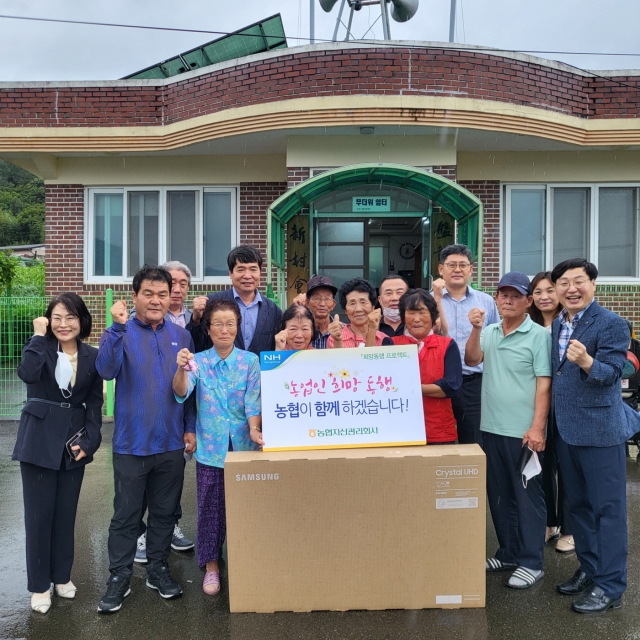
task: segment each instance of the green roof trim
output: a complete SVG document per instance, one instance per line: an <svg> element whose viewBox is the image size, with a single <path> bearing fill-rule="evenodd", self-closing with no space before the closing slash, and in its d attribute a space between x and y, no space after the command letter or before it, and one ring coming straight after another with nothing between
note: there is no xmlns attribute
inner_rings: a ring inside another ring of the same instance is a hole
<svg viewBox="0 0 640 640"><path fill-rule="evenodd" d="M478 283L482 283L482 247L483 205L480 199L456 183L440 175L414 167L395 164L369 163L342 167L322 173L299 184L282 195L268 208L267 239L267 276L281 304L286 305L285 274L285 245L286 225L289 220L320 197L344 187L372 184L400 187L429 199L452 215L457 222L457 233L458 241L465 244L471 249L476 265L475 275ZM272 281L276 274L276 282Z"/></svg>
<svg viewBox="0 0 640 640"><path fill-rule="evenodd" d="M283 25L280 14L275 15L230 34L225 35L215 40L125 77L124 79L161 79L177 75L214 64L242 57L275 49L287 48L287 43Z"/></svg>
<svg viewBox="0 0 640 640"><path fill-rule="evenodd" d="M309 206L311 202L329 193L345 187L367 184L376 184L399 187L428 198L451 214L459 222L471 216L478 216L482 209L482 203L478 198L456 183L439 175L424 170L402 165L377 163L353 165L332 170L309 179L284 194L271 205L270 210L282 223L286 223L302 209Z"/></svg>

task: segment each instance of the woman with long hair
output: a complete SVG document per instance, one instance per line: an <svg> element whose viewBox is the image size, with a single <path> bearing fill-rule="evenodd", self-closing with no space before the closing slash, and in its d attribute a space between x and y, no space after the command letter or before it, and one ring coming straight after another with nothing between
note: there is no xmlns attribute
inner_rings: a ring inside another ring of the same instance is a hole
<svg viewBox="0 0 640 640"><path fill-rule="evenodd" d="M547 510L547 525L545 539L546 543L556 539L556 551L563 553L568 553L575 550L574 538L570 533L569 514L566 502L562 480L559 470L553 435L555 430L555 425L551 411L547 425L547 434L546 447L543 459L543 485ZM533 279L531 285L533 300L529 313L533 321L551 331L553 321L558 317L563 307L559 302L550 272L540 272Z"/></svg>

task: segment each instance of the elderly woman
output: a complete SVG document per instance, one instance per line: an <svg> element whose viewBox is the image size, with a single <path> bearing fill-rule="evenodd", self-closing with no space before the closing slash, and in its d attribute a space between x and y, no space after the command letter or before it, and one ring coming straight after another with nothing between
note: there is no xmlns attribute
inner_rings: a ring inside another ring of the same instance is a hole
<svg viewBox="0 0 640 640"><path fill-rule="evenodd" d="M311 342L316 338L317 334L313 315L308 307L296 304L292 304L282 315L279 330L275 337L276 351L285 350L300 350L313 349Z"/></svg>
<svg viewBox="0 0 640 640"><path fill-rule="evenodd" d="M381 309L374 309L377 298L375 289L370 282L361 278L355 278L344 283L338 293L340 304L345 310L350 323L343 326L337 313L328 329L330 336L327 342L327 348L341 348L381 346L393 345L391 339L378 329L381 317Z"/></svg>
<svg viewBox="0 0 640 640"><path fill-rule="evenodd" d="M410 289L401 297L399 305L401 318L405 325L405 335L392 338L394 344L400 345L413 344L418 345L423 404L427 440L427 444L454 444L457 439L456 423L450 398L458 392L462 385L462 370L459 350L455 341L447 337L433 333L433 327L438 317L437 303L429 293L422 289Z"/></svg>
<svg viewBox="0 0 640 640"><path fill-rule="evenodd" d="M239 307L235 301L227 298L215 298L207 301L202 320L213 344L212 348L194 355L187 349L180 350L177 355L178 368L175 375L173 385L176 401L183 402L195 389L197 401L196 432L196 477L198 510L197 533L197 553L200 567L206 567L203 585L205 594L214 595L220 591L219 560L226 535L226 520L224 478L224 462L227 451L257 450L262 442L260 435L261 421L260 374L258 356L236 348L234 344L241 318Z"/></svg>
<svg viewBox="0 0 640 640"><path fill-rule="evenodd" d="M33 320L34 334L23 348L23 357L16 373L27 386L27 401L22 411L13 458L20 461L24 500L28 589L32 592L31 606L34 611L45 614L51 606L51 583L59 597L73 599L77 590L70 578L74 555L74 528L79 497L86 465L91 462L101 442L103 383L95 368L97 349L83 342L91 333L92 318L82 299L74 293L62 293L52 300L43 316Z"/></svg>

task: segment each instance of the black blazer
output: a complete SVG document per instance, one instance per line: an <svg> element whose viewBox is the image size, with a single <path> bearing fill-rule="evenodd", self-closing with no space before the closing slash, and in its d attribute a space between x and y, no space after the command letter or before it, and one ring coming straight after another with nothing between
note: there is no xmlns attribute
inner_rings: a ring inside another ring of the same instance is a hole
<svg viewBox="0 0 640 640"><path fill-rule="evenodd" d="M78 359L76 379L70 398L64 398L55 379L55 369L57 362L58 341L54 337L32 336L23 349L23 358L17 370L18 376L27 386L27 401L22 410L17 439L12 458L24 462L55 470L59 469L64 455L67 469L76 468L90 463L101 442L103 383L95 368L97 349L78 340ZM78 462L71 461L65 450L65 443L84 426L88 435L79 445L87 455ZM29 398L39 398L61 403L84 404L85 408L65 408L44 403L30 401Z"/></svg>
<svg viewBox="0 0 640 640"><path fill-rule="evenodd" d="M262 351L275 351L275 335L279 330L280 321L282 313L279 307L265 296L261 296L263 301L259 304L259 309L255 332L250 345L246 345L242 334L241 327L238 327L238 332L234 343L237 348L251 352L259 356ZM213 345L202 321L198 326L191 325L187 327L193 338L196 352L200 352L211 348ZM223 298L234 300L233 288L209 294L208 299Z"/></svg>

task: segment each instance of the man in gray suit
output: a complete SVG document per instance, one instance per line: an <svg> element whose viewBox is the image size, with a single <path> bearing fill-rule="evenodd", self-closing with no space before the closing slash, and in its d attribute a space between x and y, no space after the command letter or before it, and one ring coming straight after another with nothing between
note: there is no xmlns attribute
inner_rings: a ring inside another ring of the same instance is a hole
<svg viewBox="0 0 640 640"><path fill-rule="evenodd" d="M620 381L630 339L628 326L622 318L599 305L595 300L597 268L585 259L575 258L557 264L552 274L559 300L565 309L552 325L552 404L557 426L555 442L571 515L579 567L572 578L556 587L561 594L579 596L572 604L573 610L580 613L601 613L620 606L627 581L627 561L626 460L625 441L640 429L640 416L622 402Z"/></svg>

